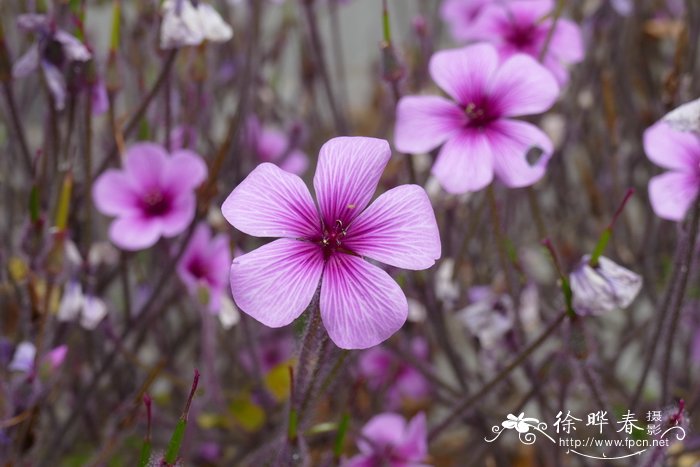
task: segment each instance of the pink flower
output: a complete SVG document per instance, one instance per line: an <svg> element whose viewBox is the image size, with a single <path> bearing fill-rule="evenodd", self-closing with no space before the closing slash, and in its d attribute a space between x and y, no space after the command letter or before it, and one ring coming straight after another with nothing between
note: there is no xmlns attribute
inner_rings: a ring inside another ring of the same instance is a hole
<svg viewBox="0 0 700 467"><path fill-rule="evenodd" d="M222 294L227 284L228 272L231 262L231 255L228 238L224 233L213 236L211 230L207 224L201 222L197 227L179 262L177 269L178 274L192 296L200 298L200 293L205 292L205 301L208 305L210 311L216 312L220 311Z"/></svg>
<svg viewBox="0 0 700 467"><path fill-rule="evenodd" d="M364 352L359 359L359 369L361 374L367 381L368 387L372 390L380 390L386 388L387 406L391 409L398 409L405 400L418 401L429 396L430 392L430 386L428 382L418 370L399 359L392 352L381 347L375 347ZM420 337L414 337L411 342L411 351L418 360L427 361L429 349L426 340Z"/></svg>
<svg viewBox="0 0 700 467"><path fill-rule="evenodd" d="M361 432L362 436L357 443L360 454L343 463L343 467L377 467L381 466L396 467L419 467L428 465L422 462L428 456L426 419L424 413L419 413L407 424L402 416L392 413L383 413L372 418L363 428Z"/></svg>
<svg viewBox="0 0 700 467"><path fill-rule="evenodd" d="M481 190L492 182L494 174L508 187L520 187L532 185L543 176L552 151L552 143L544 133L532 124L515 120L510 117L540 113L551 107L560 92L552 74L530 57L522 54L515 55L500 64L496 49L487 43L464 48L436 52L430 62L430 72L433 79L454 101L439 96L410 96L402 98L398 103L395 136L396 147L404 153L425 153L443 145L431 171L446 191L457 194ZM526 160L527 151L533 147L538 147L544 152L533 166Z"/></svg>
<svg viewBox="0 0 700 467"><path fill-rule="evenodd" d="M123 170L109 169L97 179L93 188L93 198L98 210L104 214L117 217L110 226L109 235L114 244L125 250L140 250L154 245L161 236L172 237L182 232L194 219L196 204L195 188L206 179L207 169L205 163L196 153L188 150L178 150L169 155L162 146L152 143L138 143L130 147L126 152Z"/></svg>
<svg viewBox="0 0 700 467"><path fill-rule="evenodd" d="M448 24L452 37L458 41L468 41L474 38L475 33L474 28L476 21L484 7L492 0L444 0L441 5L440 12L441 18Z"/></svg>
<svg viewBox="0 0 700 467"><path fill-rule="evenodd" d="M659 122L646 130L644 134L644 148L649 159L659 166L670 170L652 178L649 183L649 194L652 207L655 213L661 218L673 221L679 221L683 220L688 210L697 198L700 187L700 137L697 133L674 130L668 123Z"/></svg>
<svg viewBox="0 0 700 467"><path fill-rule="evenodd" d="M301 176L307 170L309 163L308 156L302 151L294 147L296 143L289 138L281 131L267 127L262 127L257 119L253 117L248 120L246 133L247 143L261 162L270 162L275 164L284 170Z"/></svg>
<svg viewBox="0 0 700 467"><path fill-rule="evenodd" d="M421 187L413 185L400 186L384 193L368 206L383 171L392 154L387 141L361 137L343 137L330 140L321 149L314 181L318 210L306 186L300 178L269 163L260 164L229 196L222 206L223 215L234 227L250 235L262 237L283 237L233 260L230 274L233 297L240 309L269 327L285 326L297 318L310 303L323 279L320 289L320 313L331 339L341 348L367 348L379 344L399 329L406 320L408 309L407 300L399 285L384 271L362 258L367 257L399 268L424 269L431 267L440 255L441 245L434 214L427 195Z"/></svg>
<svg viewBox="0 0 700 467"><path fill-rule="evenodd" d="M517 53L525 53L538 60L544 47L547 47L543 63L553 73L560 84L568 82L568 72L565 65L580 62L584 56L584 49L580 29L576 23L560 17L554 25L552 16L554 5L554 0L511 0L506 2L490 2L482 8L472 29L470 39L490 41L498 48L501 58L505 59ZM555 26L551 39L547 45L547 37L553 25Z"/></svg>

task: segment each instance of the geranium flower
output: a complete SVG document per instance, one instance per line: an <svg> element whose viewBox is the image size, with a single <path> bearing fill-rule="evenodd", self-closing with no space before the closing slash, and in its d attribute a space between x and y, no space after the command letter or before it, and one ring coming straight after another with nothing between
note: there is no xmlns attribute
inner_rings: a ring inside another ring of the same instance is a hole
<svg viewBox="0 0 700 467"><path fill-rule="evenodd" d="M598 315L618 309L623 309L629 306L636 297L641 289L643 283L641 276L619 265L605 257L601 256L598 261L598 265L594 267L589 264L591 256L587 255L581 259L580 265L570 274L570 285L573 295L573 306L577 313L584 315Z"/></svg>
<svg viewBox="0 0 700 467"><path fill-rule="evenodd" d="M162 146L151 143L136 143L127 150L124 160L124 170L111 169L104 172L96 181L93 188L93 198L98 210L104 214L118 217L112 222L109 232L110 238L115 245L126 250L140 250L154 245L161 236L172 237L182 232L194 219L196 204L195 188L205 180L207 171L204 161L194 152L187 150L175 150L170 157Z"/></svg>
<svg viewBox="0 0 700 467"><path fill-rule="evenodd" d="M60 110L64 108L66 97L66 84L64 76L64 70L71 62L86 62L92 58L91 52L80 40L63 30L57 28L55 22L46 15L36 14L25 14L18 17L17 22L19 28L25 31L35 33L37 40L24 55L20 57L14 65L12 72L15 79L23 78L36 70L41 69L49 89L53 97L56 108Z"/></svg>
<svg viewBox="0 0 700 467"><path fill-rule="evenodd" d="M560 85L568 82L568 72L565 65L580 62L584 56L584 49L579 25L564 18L559 18L554 25L552 15L554 7L554 0L510 0L506 2L490 2L481 9L477 19L470 29L473 40L490 42L497 47L503 60L517 53L526 53L538 61L544 47L547 47L543 63L555 76ZM553 25L554 31L547 45L547 38Z"/></svg>
<svg viewBox="0 0 700 467"><path fill-rule="evenodd" d="M670 169L666 173L653 177L649 183L649 195L653 211L661 218L673 221L679 221L683 220L688 210L697 199L700 188L700 136L693 132L678 131L672 128L670 124L662 121L647 129L644 134L644 147L648 158L660 167Z"/></svg>
<svg viewBox="0 0 700 467"><path fill-rule="evenodd" d="M361 430L362 437L358 440L357 445L360 453L343 463L343 467L371 467L378 466L401 467L419 467L428 465L423 462L428 455L426 419L424 413L420 412L408 424L402 416L392 413L383 413L372 418Z"/></svg>
<svg viewBox="0 0 700 467"><path fill-rule="evenodd" d="M419 401L429 396L430 392L430 384L418 370L403 361L390 351L380 347L375 347L364 352L359 359L359 372L366 380L369 388L373 390L380 390L386 388L386 404L389 409L399 409L403 401ZM411 340L410 352L418 359L427 362L429 349L426 340L420 337L416 337Z"/></svg>
<svg viewBox="0 0 700 467"><path fill-rule="evenodd" d="M220 312L222 295L228 282L228 272L231 262L231 254L229 246L229 240L225 234L220 234L213 236L211 230L207 224L201 222L197 227L180 260L177 269L178 275L186 286L190 294L198 299L203 298L211 312ZM205 296L200 296L203 291Z"/></svg>
<svg viewBox="0 0 700 467"><path fill-rule="evenodd" d="M278 327L287 325L299 316L310 303L320 284L320 314L331 339L341 348L369 348L385 340L402 326L407 316L407 300L399 285L384 271L362 258L366 257L402 269L428 269L440 255L441 244L433 211L425 191L420 186L404 185L387 191L368 206L391 152L387 142L379 139L359 137L342 137L329 140L321 149L314 181L319 210L301 178L270 163L262 163L231 193L222 206L222 214L234 227L250 235L262 237L283 237L233 260L230 274L233 297L240 309L267 326Z"/></svg>
<svg viewBox="0 0 700 467"><path fill-rule="evenodd" d="M217 11L209 4L199 1L193 4L191 0L166 0L162 6L163 19L160 34L160 46L164 49L168 49L199 45L205 41L216 42L225 42L233 38L233 30L221 17Z"/></svg>
<svg viewBox="0 0 700 467"><path fill-rule="evenodd" d="M439 96L410 96L402 98L398 103L395 142L400 151L410 153L425 153L443 145L431 171L446 191L456 194L481 190L492 182L494 174L508 187L520 187L532 185L543 176L552 151L552 144L549 138L534 125L510 117L540 113L551 107L559 93L557 83L549 72L528 55L518 54L499 64L498 54L492 45L480 44L464 48L436 52L430 62L430 72L433 79L454 101ZM531 147L539 147L544 152L535 164L531 165L525 156Z"/></svg>
<svg viewBox="0 0 700 467"><path fill-rule="evenodd" d="M444 0L441 5L440 10L440 15L443 21L447 23L450 29L451 36L457 41L468 41L473 39L475 35L474 27L479 16L484 7L493 0Z"/></svg>
<svg viewBox="0 0 700 467"><path fill-rule="evenodd" d="M301 176L307 170L309 163L308 156L302 151L294 147L294 142L281 131L267 127L262 127L257 118L252 117L247 121L246 134L246 144L250 147L261 162L271 162L277 165L284 170Z"/></svg>

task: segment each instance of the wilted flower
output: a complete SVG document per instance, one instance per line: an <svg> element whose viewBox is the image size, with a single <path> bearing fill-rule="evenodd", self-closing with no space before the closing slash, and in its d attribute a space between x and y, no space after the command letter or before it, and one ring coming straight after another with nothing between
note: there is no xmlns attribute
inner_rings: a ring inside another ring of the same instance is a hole
<svg viewBox="0 0 700 467"><path fill-rule="evenodd" d="M194 4L189 0L167 0L162 4L163 19L160 34L160 45L164 50L186 46L196 46L205 41L218 42L224 42L230 40L233 36L233 31L212 6L199 0Z"/></svg>
<svg viewBox="0 0 700 467"><path fill-rule="evenodd" d="M275 164L284 170L301 176L307 169L309 164L308 156L302 151L295 147L295 142L281 131L267 127L262 127L257 118L253 117L247 121L246 142L261 162L270 162Z"/></svg>
<svg viewBox="0 0 700 467"><path fill-rule="evenodd" d="M580 29L577 24L564 18L558 18L555 23L551 16L554 8L554 0L512 0L505 2L488 2L480 12L477 20L472 29L473 39L489 41L497 47L502 60L518 53L526 53L538 61L545 47L546 51L542 62L554 75L561 85L568 80L567 64L580 62L584 56L584 49ZM554 28L548 43L548 37L553 26Z"/></svg>
<svg viewBox="0 0 700 467"><path fill-rule="evenodd" d="M437 52L430 61L430 72L433 79L455 102L436 96L411 96L402 98L398 103L395 140L398 150L409 153L424 153L443 145L432 171L445 190L451 193L461 193L480 190L490 184L495 174L507 187L521 187L534 184L544 175L546 166L552 152L552 142L542 131L530 123L514 120L510 117L540 113L551 107L559 93L557 83L549 72L529 56L521 54L515 55L500 64L496 49L487 43L462 48ZM539 147L544 152L533 166L526 158L529 148Z"/></svg>
<svg viewBox="0 0 700 467"><path fill-rule="evenodd" d="M647 129L644 134L644 148L649 159L660 167L670 169L666 173L653 177L649 183L649 196L653 210L659 217L673 221L682 221L689 208L696 201L700 187L700 135L692 132L683 132L675 130L667 123L661 121Z"/></svg>
<svg viewBox="0 0 700 467"><path fill-rule="evenodd" d="M606 257L601 256L598 261L598 266L590 266L590 256L586 255L582 259L580 264L570 275L570 284L573 295L573 307L577 313L585 315L599 315L617 309L623 309L630 305L642 288L642 278L637 274L618 265Z"/></svg>
<svg viewBox="0 0 700 467"><path fill-rule="evenodd" d="M399 409L403 401L419 401L429 396L430 392L430 384L419 371L402 360L390 351L378 346L364 352L359 359L359 372L366 380L368 387L374 391L386 389L386 403L388 409ZM414 337L411 341L410 351L418 360L427 361L429 349L426 340L421 337Z"/></svg>
<svg viewBox="0 0 700 467"><path fill-rule="evenodd" d="M191 295L198 299L203 298L210 311L217 312L221 310L221 299L228 283L228 272L231 262L231 255L228 238L224 233L213 236L210 227L204 223L200 223L197 227L181 258L177 268L177 272Z"/></svg>
<svg viewBox="0 0 700 467"><path fill-rule="evenodd" d="M9 370L25 373L28 373L32 371L34 367L34 363L36 355L36 348L34 344L28 341L24 341L19 343L14 353L12 360L9 365Z"/></svg>
<svg viewBox="0 0 700 467"><path fill-rule="evenodd" d="M343 467L370 467L378 466L401 467L419 467L428 465L423 462L428 454L426 417L422 412L417 415L407 424L405 419L400 415L392 413L382 413L372 418L361 430L362 437L358 440L357 445L360 453L343 463Z"/></svg>
<svg viewBox="0 0 700 467"><path fill-rule="evenodd" d="M162 146L152 143L136 143L127 150L124 160L124 170L109 169L96 180L93 189L93 198L98 210L104 214L118 217L111 224L109 234L113 243L124 250L140 250L154 245L161 236L172 237L182 232L194 219L196 204L195 188L204 181L207 173L206 163L195 153L188 150L175 150L170 157Z"/></svg>
<svg viewBox="0 0 700 467"><path fill-rule="evenodd" d="M457 313L457 317L465 326L473 336L477 337L482 348L489 349L495 347L504 336L512 329L514 321L514 307L512 299L507 295L500 295L492 292L490 287L473 287L470 292L472 303Z"/></svg>
<svg viewBox="0 0 700 467"><path fill-rule="evenodd" d="M233 226L250 235L264 237L283 237L233 260L230 274L233 296L239 308L267 326L280 327L289 324L301 314L311 301L323 277L320 292L320 313L331 339L341 348L368 348L383 342L402 326L407 316L407 300L399 285L384 271L362 258L367 257L399 268L428 269L440 255L441 245L434 214L426 193L421 187L413 185L400 186L384 193L368 206L391 153L388 143L379 139L359 137L344 137L331 139L321 149L314 181L319 210L302 180L270 163L262 163L232 192L222 206L223 215Z"/></svg>
<svg viewBox="0 0 700 467"><path fill-rule="evenodd" d="M94 330L107 314L107 306L103 300L91 294L84 294L81 286L78 281L71 281L66 284L59 306L57 317L60 321L75 321L79 316L81 326L88 330Z"/></svg>
<svg viewBox="0 0 700 467"><path fill-rule="evenodd" d="M57 28L55 22L46 15L36 14L25 14L19 16L17 22L19 27L24 30L36 34L37 40L24 55L17 60L13 67L13 78L22 78L40 68L44 76L47 85L54 99L56 108L60 110L64 108L66 96L66 84L64 76L64 68L72 62L86 62L92 58L92 54L80 40L63 30Z"/></svg>

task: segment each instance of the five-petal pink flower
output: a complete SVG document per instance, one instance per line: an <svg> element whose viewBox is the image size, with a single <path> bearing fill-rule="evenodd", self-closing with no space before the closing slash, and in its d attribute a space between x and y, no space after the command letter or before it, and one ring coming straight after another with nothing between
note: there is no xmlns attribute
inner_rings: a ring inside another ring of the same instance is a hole
<svg viewBox="0 0 700 467"><path fill-rule="evenodd" d="M700 190L700 137L697 133L674 130L668 123L661 121L647 129L644 134L644 148L649 159L657 165L670 171L652 178L649 183L649 196L653 210L661 218L673 221L679 221L683 220L688 210L697 198Z"/></svg>
<svg viewBox="0 0 700 467"><path fill-rule="evenodd" d="M427 427L425 414L421 412L414 417L409 423L400 415L393 413L383 413L375 416L361 429L362 436L357 443L360 453L343 463L343 467L373 467L378 466L401 467L421 467L428 466L424 462L428 454L427 437Z"/></svg>
<svg viewBox="0 0 700 467"><path fill-rule="evenodd" d="M543 64L553 73L559 83L564 85L568 80L567 65L580 62L584 56L584 49L580 28L576 23L564 18L558 18L555 23L552 15L554 11L554 0L510 0L486 2L478 11L473 20L460 28L462 40L488 41L496 46L503 60L517 53L527 54L537 60L542 59ZM453 26L453 31L458 27Z"/></svg>
<svg viewBox="0 0 700 467"><path fill-rule="evenodd" d="M400 151L410 153L425 153L443 145L431 171L446 191L457 194L478 191L490 184L495 174L507 187L520 187L532 185L543 176L552 152L552 142L542 131L531 124L510 117L540 113L550 108L558 96L559 88L551 73L527 55L518 54L499 64L498 52L490 44L479 44L464 48L436 52L430 62L430 72L433 79L453 100L435 96L410 96L402 98L398 103L395 142ZM527 159L528 149L538 147L543 152L535 164L530 164Z"/></svg>
<svg viewBox="0 0 700 467"><path fill-rule="evenodd" d="M206 298L210 312L219 312L221 305L221 298L228 281L228 272L231 262L231 254L228 237L224 234L213 235L209 226L201 222L197 227L181 258L177 268L178 275L186 286L190 294L197 297L202 290L206 290Z"/></svg>
<svg viewBox="0 0 700 467"><path fill-rule="evenodd" d="M192 221L195 215L196 203L195 188L205 180L207 172L206 163L195 153L188 150L176 150L170 156L162 146L152 143L137 143L130 147L125 154L123 170L111 169L104 172L96 181L93 188L93 198L97 208L103 214L117 217L110 226L109 235L114 244L125 250L141 250L154 245L161 236L172 237L182 232Z"/></svg>
<svg viewBox="0 0 700 467"><path fill-rule="evenodd" d="M389 145L385 140L361 137L340 137L328 141L321 149L314 181L318 210L303 180L270 163L262 163L231 193L222 206L223 215L234 227L254 237L282 237L234 260L229 273L233 297L240 309L267 326L280 327L291 323L307 308L320 285L319 305L321 317L330 337L339 347L348 349L372 347L387 339L405 323L408 311L407 299L399 286L384 270L364 259L368 258L399 268L422 270L431 267L440 256L441 248L438 230L431 204L423 188L415 185L399 186L384 193L369 205L382 173L391 156Z"/></svg>

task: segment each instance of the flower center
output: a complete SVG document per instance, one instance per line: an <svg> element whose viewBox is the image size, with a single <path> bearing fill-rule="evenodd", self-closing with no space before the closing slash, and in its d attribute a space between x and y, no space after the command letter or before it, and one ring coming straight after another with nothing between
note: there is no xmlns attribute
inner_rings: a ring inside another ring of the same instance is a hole
<svg viewBox="0 0 700 467"><path fill-rule="evenodd" d="M468 121L467 126L475 128L482 127L497 119L497 115L490 111L486 102L479 103L471 102L465 106L464 111Z"/></svg>
<svg viewBox="0 0 700 467"><path fill-rule="evenodd" d="M206 277L207 273L207 269L205 264L198 258L196 257L191 260L187 266L188 272L194 277L198 279L202 279Z"/></svg>
<svg viewBox="0 0 700 467"><path fill-rule="evenodd" d="M159 191L152 191L142 198L142 206L147 215L155 217L163 215L169 211L171 207L171 200Z"/></svg>
<svg viewBox="0 0 700 467"><path fill-rule="evenodd" d="M535 25L528 25L526 26L513 26L506 35L506 41L515 48L522 51L530 51L535 45L538 34L537 29Z"/></svg>
<svg viewBox="0 0 700 467"><path fill-rule="evenodd" d="M320 243L324 253L324 258L327 259L337 250L341 247L343 240L347 234L346 230L341 220L336 220L334 224L330 227L324 227Z"/></svg>

